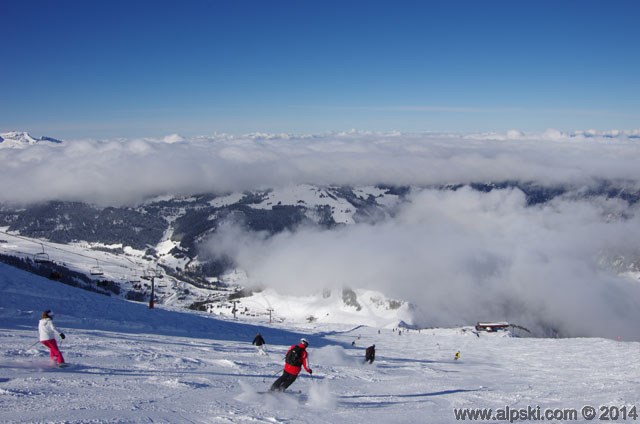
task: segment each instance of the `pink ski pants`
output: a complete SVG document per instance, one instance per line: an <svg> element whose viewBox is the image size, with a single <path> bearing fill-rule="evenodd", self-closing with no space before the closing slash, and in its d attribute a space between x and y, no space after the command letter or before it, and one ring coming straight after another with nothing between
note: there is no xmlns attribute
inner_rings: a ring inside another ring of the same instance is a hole
<svg viewBox="0 0 640 424"><path fill-rule="evenodd" d="M42 341L40 342L44 345L50 350L50 355L51 359L55 361L56 363L60 364L64 363L64 359L61 352L58 347L57 343L55 339L49 339L51 340Z"/></svg>

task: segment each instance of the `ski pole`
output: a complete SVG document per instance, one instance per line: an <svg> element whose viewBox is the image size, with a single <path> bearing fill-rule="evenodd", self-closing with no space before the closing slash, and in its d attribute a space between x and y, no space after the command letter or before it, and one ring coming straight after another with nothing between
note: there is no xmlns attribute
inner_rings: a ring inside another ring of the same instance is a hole
<svg viewBox="0 0 640 424"><path fill-rule="evenodd" d="M282 372L282 370L279 370L275 373L270 375L269 377L271 378L276 376ZM264 377L262 381L265 382L266 382L266 377Z"/></svg>
<svg viewBox="0 0 640 424"><path fill-rule="evenodd" d="M41 342L37 341L35 342L25 349L25 350L29 350L30 349L38 343L39 343Z"/></svg>

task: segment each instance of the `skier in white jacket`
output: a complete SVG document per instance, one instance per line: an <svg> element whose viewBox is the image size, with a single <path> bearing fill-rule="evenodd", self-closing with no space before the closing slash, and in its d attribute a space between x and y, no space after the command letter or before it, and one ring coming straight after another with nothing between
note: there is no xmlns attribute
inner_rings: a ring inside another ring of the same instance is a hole
<svg viewBox="0 0 640 424"><path fill-rule="evenodd" d="M61 365L65 363L63 356L58 347L55 337L58 334L62 340L66 336L56 328L53 323L52 318L55 315L49 310L47 310L42 313L42 317L39 322L39 334L40 342L50 350L50 358L59 365Z"/></svg>

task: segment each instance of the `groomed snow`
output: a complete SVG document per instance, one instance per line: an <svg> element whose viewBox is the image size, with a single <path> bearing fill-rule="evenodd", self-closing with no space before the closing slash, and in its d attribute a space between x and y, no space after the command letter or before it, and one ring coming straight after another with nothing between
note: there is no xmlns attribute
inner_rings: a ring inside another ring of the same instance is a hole
<svg viewBox="0 0 640 424"><path fill-rule="evenodd" d="M165 308L150 310L144 305L110 298L55 283L0 263L0 422L95 423L129 422L262 423L396 423L455 422L454 408L506 407L581 408L585 405L640 406L640 363L637 359L640 343L600 339L540 339L507 337L498 334L477 336L469 329L440 329L411 331L329 324L262 323L258 325ZM287 347L303 335L309 339L313 378L303 374L291 387L292 393L260 394L274 381L282 365L282 356ZM60 346L70 367L62 370L51 366L46 349L37 343L37 323L42 309L54 309L56 325L68 335ZM250 342L258 330L265 336L269 356L259 356ZM362 363L365 346L374 343L377 348L377 359L371 366ZM453 360L456 351L461 351L461 360Z"/></svg>

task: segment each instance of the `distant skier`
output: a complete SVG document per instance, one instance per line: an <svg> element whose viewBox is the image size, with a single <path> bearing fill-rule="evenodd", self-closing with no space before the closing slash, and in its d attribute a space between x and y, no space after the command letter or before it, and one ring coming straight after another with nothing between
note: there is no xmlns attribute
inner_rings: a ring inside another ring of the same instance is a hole
<svg viewBox="0 0 640 424"><path fill-rule="evenodd" d="M65 363L63 356L58 347L55 336L59 335L61 339L65 339L65 335L54 326L52 319L54 315L51 310L47 310L42 313L42 316L39 322L39 334L40 342L48 348L50 352L50 358L59 365L61 365Z"/></svg>
<svg viewBox="0 0 640 424"><path fill-rule="evenodd" d="M266 355L265 347L266 343L264 339L260 333L257 333L253 340L252 344L256 346L258 350L258 353L262 355Z"/></svg>
<svg viewBox="0 0 640 424"><path fill-rule="evenodd" d="M371 364L374 362L375 358L375 344L366 348L365 353L365 363L368 362Z"/></svg>
<svg viewBox="0 0 640 424"><path fill-rule="evenodd" d="M285 356L285 363L283 373L272 385L270 389L272 391L276 390L283 391L289 387L296 379L301 370L302 366L312 376L312 369L308 368L307 361L308 354L306 350L308 343L306 339L303 337L298 345L292 345L287 352Z"/></svg>

